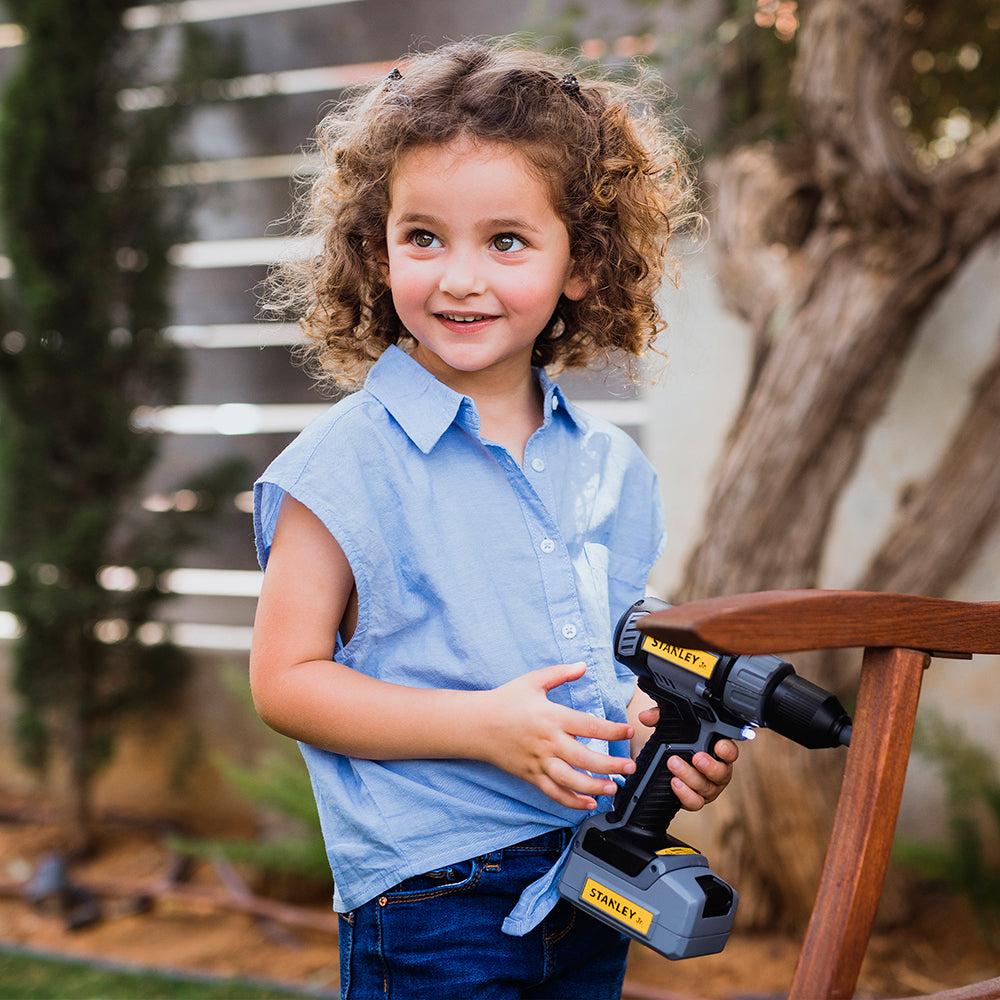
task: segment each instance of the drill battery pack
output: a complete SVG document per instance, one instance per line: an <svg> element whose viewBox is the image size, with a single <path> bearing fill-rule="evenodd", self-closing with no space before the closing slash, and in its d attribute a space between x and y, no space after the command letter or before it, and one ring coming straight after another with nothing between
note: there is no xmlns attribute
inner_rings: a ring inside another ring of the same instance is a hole
<svg viewBox="0 0 1000 1000"><path fill-rule="evenodd" d="M655 851L631 836L628 830L610 824L606 813L588 818L578 832L559 881L560 895L591 915L672 960L718 953L725 947L735 916L739 896L729 884L711 871L706 858L695 849L667 834Z"/></svg>

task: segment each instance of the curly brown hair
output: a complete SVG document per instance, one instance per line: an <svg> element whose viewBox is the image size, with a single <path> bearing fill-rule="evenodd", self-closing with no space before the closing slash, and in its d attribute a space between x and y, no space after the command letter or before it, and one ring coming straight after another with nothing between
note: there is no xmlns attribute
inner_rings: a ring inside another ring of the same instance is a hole
<svg viewBox="0 0 1000 1000"><path fill-rule="evenodd" d="M679 225L697 217L691 206L692 183L682 143L654 110L662 96L649 78L629 86L606 79L577 78L571 60L499 41L461 41L406 58L388 77L355 93L319 124L314 142L323 160L299 205L300 233L322 248L313 258L279 264L271 274L264 308L297 317L308 339L307 360L318 377L344 389L360 384L371 365L391 343L407 347L413 341L397 317L377 261L384 252L393 170L402 153L415 147L449 143L461 137L516 147L550 188L553 206L567 227L574 267L588 282L588 292L579 302L562 297L552 318L536 339L532 360L535 365L555 368L584 367L597 358L637 359L649 348L664 325L655 298L667 269L676 265L667 252L668 239Z"/></svg>

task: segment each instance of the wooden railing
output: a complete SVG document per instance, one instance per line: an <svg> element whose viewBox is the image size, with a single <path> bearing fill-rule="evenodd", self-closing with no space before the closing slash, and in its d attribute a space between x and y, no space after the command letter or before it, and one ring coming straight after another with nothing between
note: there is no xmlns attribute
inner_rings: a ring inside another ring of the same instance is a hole
<svg viewBox="0 0 1000 1000"><path fill-rule="evenodd" d="M752 593L697 601L652 613L638 623L641 631L671 643L729 653L756 654L859 647L864 649L854 727L823 874L789 994L789 1000L824 1000L853 997L883 886L898 814L923 674L932 656L966 658L975 653L1000 653L1000 602L974 603L905 595L847 591L796 590ZM993 979L938 996L977 1000L1000 997L1000 979Z"/></svg>

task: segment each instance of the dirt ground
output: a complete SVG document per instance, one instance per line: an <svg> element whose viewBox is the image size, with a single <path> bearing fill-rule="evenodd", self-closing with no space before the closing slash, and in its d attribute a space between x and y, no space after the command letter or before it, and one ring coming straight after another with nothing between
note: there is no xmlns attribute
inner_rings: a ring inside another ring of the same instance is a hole
<svg viewBox="0 0 1000 1000"><path fill-rule="evenodd" d="M154 832L128 826L108 827L95 858L70 870L70 881L76 885L119 889L115 895L102 895L99 920L71 931L53 906L32 906L24 897L23 888L37 871L40 860L59 845L55 830L42 824L0 822L0 943L148 967L285 982L333 992L338 988L337 947L328 903L317 900L300 910L319 925L329 922L332 928L304 927L254 916L231 905L218 905L244 891L228 873L201 862L182 880L185 889L153 899L143 908L136 906L135 886L163 887L173 859ZM962 903L929 894L913 920L891 931L879 932L872 938L857 997L902 997L954 987L1000 975L1000 954L989 950ZM640 946L633 946L624 996L636 1000L730 1000L784 996L791 977L797 952L795 942L779 936L752 936L735 931L720 955L673 963Z"/></svg>

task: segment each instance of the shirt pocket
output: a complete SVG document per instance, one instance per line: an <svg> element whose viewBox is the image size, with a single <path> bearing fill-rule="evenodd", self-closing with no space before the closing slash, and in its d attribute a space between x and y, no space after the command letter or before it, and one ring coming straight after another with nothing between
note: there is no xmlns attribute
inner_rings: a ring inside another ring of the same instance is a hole
<svg viewBox="0 0 1000 1000"><path fill-rule="evenodd" d="M594 595L597 603L595 613L601 616L599 620L608 621L612 640L614 632L621 617L633 603L643 597L650 568L648 559L637 558L631 553L612 549L600 543L589 542L584 544L584 551L593 582Z"/></svg>

